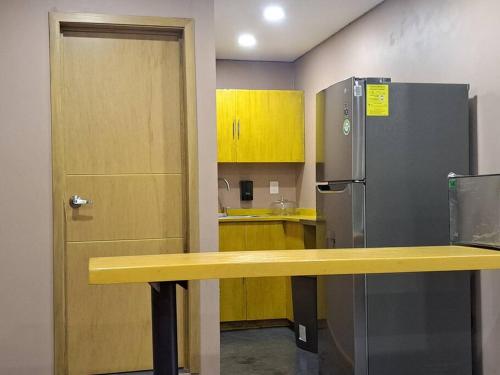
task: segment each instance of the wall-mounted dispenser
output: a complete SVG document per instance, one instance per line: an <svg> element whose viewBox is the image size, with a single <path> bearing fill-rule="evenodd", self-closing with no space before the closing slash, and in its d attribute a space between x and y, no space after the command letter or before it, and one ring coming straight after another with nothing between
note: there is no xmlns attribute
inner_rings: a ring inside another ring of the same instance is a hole
<svg viewBox="0 0 500 375"><path fill-rule="evenodd" d="M252 201L253 199L253 181L249 180L242 180L239 182L240 186L240 197L241 201Z"/></svg>

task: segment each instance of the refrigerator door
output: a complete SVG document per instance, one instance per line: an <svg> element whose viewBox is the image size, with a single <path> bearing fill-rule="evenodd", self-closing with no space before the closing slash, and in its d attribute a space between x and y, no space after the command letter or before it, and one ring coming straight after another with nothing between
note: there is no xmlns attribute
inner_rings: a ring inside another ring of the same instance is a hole
<svg viewBox="0 0 500 375"><path fill-rule="evenodd" d="M364 112L365 105L363 92L364 88L364 81L355 78L351 78L334 85L324 90L317 95L317 129L316 133L317 139L317 181L350 181L363 180L365 176L365 169Z"/></svg>
<svg viewBox="0 0 500 375"><path fill-rule="evenodd" d="M326 316L318 322L318 345L320 374L329 375L365 375L367 369L366 356L366 325L364 279L364 275L327 276L323 280L325 284L323 297L326 305ZM317 246L324 248L351 248L364 246L364 205L365 187L363 183L333 183L333 184L317 184L317 211L318 215L317 234Z"/></svg>
<svg viewBox="0 0 500 375"><path fill-rule="evenodd" d="M389 117L366 117L366 247L447 245L449 241L448 183L447 176L450 171L462 174L469 171L468 85L391 83L389 101L390 113ZM470 272L434 272L425 273L370 275L366 278L369 368L369 375L472 375Z"/></svg>

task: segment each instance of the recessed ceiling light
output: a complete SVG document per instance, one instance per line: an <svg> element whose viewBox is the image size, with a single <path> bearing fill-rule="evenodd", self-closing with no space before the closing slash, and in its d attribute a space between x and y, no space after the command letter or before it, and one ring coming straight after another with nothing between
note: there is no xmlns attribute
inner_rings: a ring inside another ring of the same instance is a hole
<svg viewBox="0 0 500 375"><path fill-rule="evenodd" d="M272 22L278 22L284 19L285 18L285 14L283 8L279 6L273 5L269 6L267 6L264 10L264 17L267 21Z"/></svg>
<svg viewBox="0 0 500 375"><path fill-rule="evenodd" d="M255 37L251 34L245 33L246 34L241 34L238 39L238 42L240 46L249 48L254 46L256 45L256 41Z"/></svg>

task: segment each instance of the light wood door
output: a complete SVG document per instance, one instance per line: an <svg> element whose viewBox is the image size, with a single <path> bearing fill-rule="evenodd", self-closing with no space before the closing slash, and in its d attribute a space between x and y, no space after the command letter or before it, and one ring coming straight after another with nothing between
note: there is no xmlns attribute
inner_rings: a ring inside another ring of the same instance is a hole
<svg viewBox="0 0 500 375"><path fill-rule="evenodd" d="M238 278L236 279L226 279L220 280L220 318L221 322L236 321L246 320L247 316L246 311L246 296L244 278ZM245 223L225 223L219 225L219 251L242 251L246 249L245 242Z"/></svg>
<svg viewBox="0 0 500 375"><path fill-rule="evenodd" d="M281 319L286 317L286 277L264 277L262 278L245 278L247 313L247 320ZM273 223L248 223L246 226L246 246L247 250L284 250L286 247L284 230L281 222Z"/></svg>
<svg viewBox="0 0 500 375"><path fill-rule="evenodd" d="M94 256L134 255L184 252L186 239L184 143L181 116L181 46L176 37L159 35L98 33L69 31L62 34L62 76L61 113L63 128L64 164L61 172L64 176L65 246L65 276L67 370L69 374L97 374L152 369L150 291L147 285L89 286L87 279L88 258ZM184 359L184 294L179 290L179 358L182 366ZM93 200L93 204L73 209L68 202L74 194Z"/></svg>
<svg viewBox="0 0 500 375"><path fill-rule="evenodd" d="M217 90L216 93L217 117L217 136L218 158L218 162L235 162L236 160L236 112L236 90Z"/></svg>

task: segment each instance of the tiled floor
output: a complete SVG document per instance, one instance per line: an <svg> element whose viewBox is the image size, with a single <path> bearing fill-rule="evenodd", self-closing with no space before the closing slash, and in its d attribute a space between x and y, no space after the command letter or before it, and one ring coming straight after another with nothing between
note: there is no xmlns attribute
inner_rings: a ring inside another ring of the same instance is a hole
<svg viewBox="0 0 500 375"><path fill-rule="evenodd" d="M110 375L153 375L153 371L140 371L138 372L132 372L113 374L107 374ZM183 372L179 372L179 375L189 375L189 373Z"/></svg>
<svg viewBox="0 0 500 375"><path fill-rule="evenodd" d="M118 374L106 374L109 375L153 375L153 371L139 371L138 372L116 373ZM189 375L189 373L185 372L183 372L182 369L179 373L179 375Z"/></svg>
<svg viewBox="0 0 500 375"><path fill-rule="evenodd" d="M264 329L257 329L237 331L227 331L221 333L221 375L313 375L318 374L318 368L317 355L300 349L296 347L293 331L287 328L268 328Z"/></svg>
<svg viewBox="0 0 500 375"><path fill-rule="evenodd" d="M266 328L264 329L256 329L221 332L221 375L318 375L318 363L317 355L296 348L293 331L287 328ZM152 375L151 371L129 373L129 375Z"/></svg>

